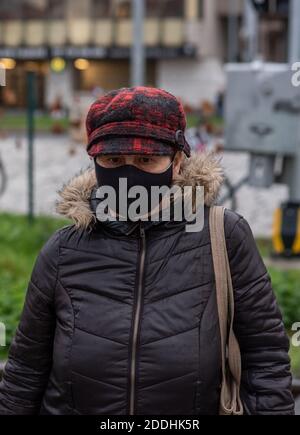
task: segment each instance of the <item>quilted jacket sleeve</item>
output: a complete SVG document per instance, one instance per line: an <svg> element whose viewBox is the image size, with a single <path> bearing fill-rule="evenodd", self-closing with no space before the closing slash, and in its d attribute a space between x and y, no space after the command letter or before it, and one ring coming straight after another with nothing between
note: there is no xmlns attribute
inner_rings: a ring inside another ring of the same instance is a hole
<svg viewBox="0 0 300 435"><path fill-rule="evenodd" d="M55 324L54 295L56 283L58 254L59 245L58 240L60 233L56 232L44 246L37 258L31 277L27 291L21 319L9 351L8 359L0 386L0 415L11 414L17 415L26 414L38 414L44 391L46 387L52 360L52 350Z"/></svg>
<svg viewBox="0 0 300 435"><path fill-rule="evenodd" d="M235 212L235 221L231 228L227 243L230 265L235 297L235 318L234 329L240 345L242 357L242 377L241 396L244 403L246 414L263 415L294 415L294 401L291 391L291 380L289 350L289 340L286 334L281 315L272 287L271 280L257 247L250 226L243 216Z"/></svg>

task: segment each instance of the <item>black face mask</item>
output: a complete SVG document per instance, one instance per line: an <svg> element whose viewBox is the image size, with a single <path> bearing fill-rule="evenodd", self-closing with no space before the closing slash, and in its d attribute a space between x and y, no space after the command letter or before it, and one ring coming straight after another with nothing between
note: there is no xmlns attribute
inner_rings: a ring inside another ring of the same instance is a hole
<svg viewBox="0 0 300 435"><path fill-rule="evenodd" d="M171 187L173 178L173 165L174 157L167 169L161 173L150 173L142 170L133 165L125 165L115 168L106 168L98 164L94 158L96 176L98 184L98 187L103 186L109 186L113 187L116 193L117 201L116 207L117 205L116 213L119 213L119 209L118 205L119 199L119 178L127 178L127 202L128 206L137 199L135 198L128 198L128 192L132 186L142 186L146 188L148 195L148 210L151 210L151 192L151 187L156 186L160 187L165 186Z"/></svg>

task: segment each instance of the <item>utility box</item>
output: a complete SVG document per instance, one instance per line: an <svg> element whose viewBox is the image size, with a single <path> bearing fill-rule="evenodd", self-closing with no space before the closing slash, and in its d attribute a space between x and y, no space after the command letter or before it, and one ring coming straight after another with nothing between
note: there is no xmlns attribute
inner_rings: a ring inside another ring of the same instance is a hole
<svg viewBox="0 0 300 435"><path fill-rule="evenodd" d="M246 151L252 153L270 155L291 155L295 154L300 145L299 125L300 115L300 87L294 87L292 83L292 74L291 67L286 64L267 64L257 62L249 64L228 64L226 68L228 81L225 106L226 120L226 150Z"/></svg>
<svg viewBox="0 0 300 435"><path fill-rule="evenodd" d="M261 62L255 62L251 64L228 64L226 68L228 84L225 105L225 150L250 153L249 184L254 187L271 187L274 182L285 183L290 187L290 200L277 210L274 217L273 240L274 252L280 256L300 256L300 87L294 86L292 82L294 72L289 64L265 64Z"/></svg>
<svg viewBox="0 0 300 435"><path fill-rule="evenodd" d="M249 185L256 187L270 187L274 181L288 184L290 188L290 199L300 201L300 189L298 185L300 166L300 87L294 86L292 81L294 72L289 64L272 64L257 61L249 64L230 64L226 65L227 77L227 91L225 105L225 149L228 150L249 152L251 157L249 172ZM275 167L275 161L282 158L282 173L277 173Z"/></svg>

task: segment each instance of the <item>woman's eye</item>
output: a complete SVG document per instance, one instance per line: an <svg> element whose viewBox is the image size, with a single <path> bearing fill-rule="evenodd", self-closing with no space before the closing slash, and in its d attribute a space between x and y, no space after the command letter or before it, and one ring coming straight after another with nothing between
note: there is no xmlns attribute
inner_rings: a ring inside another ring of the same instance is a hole
<svg viewBox="0 0 300 435"><path fill-rule="evenodd" d="M141 163L145 164L150 163L152 162L151 158L148 158L145 157L141 158Z"/></svg>
<svg viewBox="0 0 300 435"><path fill-rule="evenodd" d="M118 158L112 158L108 160L110 161L110 163L116 164L120 163L120 159Z"/></svg>

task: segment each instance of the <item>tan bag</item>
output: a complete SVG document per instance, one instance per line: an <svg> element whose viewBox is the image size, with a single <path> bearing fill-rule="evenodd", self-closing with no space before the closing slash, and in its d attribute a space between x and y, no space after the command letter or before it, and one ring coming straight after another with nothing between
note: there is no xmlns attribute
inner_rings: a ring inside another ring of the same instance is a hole
<svg viewBox="0 0 300 435"><path fill-rule="evenodd" d="M234 298L232 282L225 237L224 222L224 215L225 207L221 206L212 206L210 209L209 221L212 252L215 276L217 305L219 318L221 343L222 349L222 380L219 415L243 415L243 406L240 397L241 371L241 358L239 345L233 330L234 306Z"/></svg>

